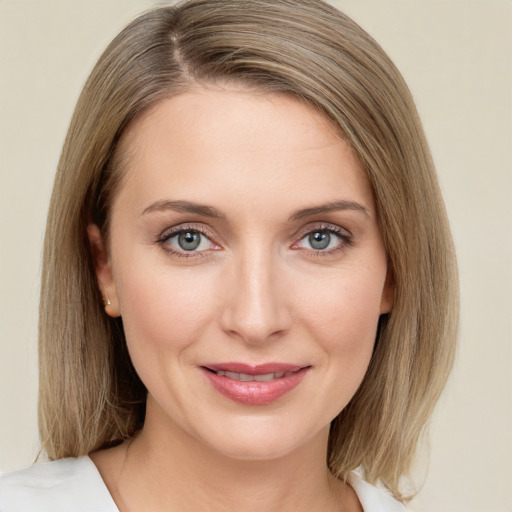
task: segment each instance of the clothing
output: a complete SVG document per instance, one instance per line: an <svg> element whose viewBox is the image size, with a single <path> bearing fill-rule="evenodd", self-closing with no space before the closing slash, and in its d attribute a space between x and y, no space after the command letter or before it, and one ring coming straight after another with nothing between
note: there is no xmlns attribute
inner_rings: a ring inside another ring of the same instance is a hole
<svg viewBox="0 0 512 512"><path fill-rule="evenodd" d="M47 463L36 464L27 468L0 476L0 512L119 512L95 465L87 455L79 458L69 458ZM363 480L357 473L353 472L348 479L357 494L365 512L405 512L405 506L394 499L387 493Z"/></svg>

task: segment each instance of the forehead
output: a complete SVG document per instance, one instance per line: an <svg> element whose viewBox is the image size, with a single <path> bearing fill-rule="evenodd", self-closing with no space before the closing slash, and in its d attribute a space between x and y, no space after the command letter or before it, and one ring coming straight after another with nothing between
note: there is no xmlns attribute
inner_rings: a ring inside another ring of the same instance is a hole
<svg viewBox="0 0 512 512"><path fill-rule="evenodd" d="M323 201L337 198L344 192L367 200L371 192L367 178L356 156L330 121L316 110L288 95L260 93L237 89L202 88L161 101L134 122L123 136L119 149L121 153L123 180L120 196L132 190L132 201L149 201L159 194L190 195L192 199L208 203L218 195L219 199L243 195L252 201L260 201L262 197L274 194L274 199L281 194L281 202L300 200Z"/></svg>
<svg viewBox="0 0 512 512"><path fill-rule="evenodd" d="M231 142L238 147L248 147L270 133L265 147L271 150L282 145L279 135L289 134L290 125L295 127L294 139L289 139L291 143L295 142L299 145L312 145L342 138L341 132L334 123L319 111L298 98L286 93L270 93L235 85L213 86L198 86L187 92L183 92L160 101L150 107L130 125L121 138L120 147L124 150L136 149L138 142L149 142L145 136L151 128L162 129L165 124L175 140L181 144L186 143L193 131L202 138L203 144L220 142L224 130L239 129ZM223 145L228 141L222 140ZM212 130L214 124L216 129Z"/></svg>

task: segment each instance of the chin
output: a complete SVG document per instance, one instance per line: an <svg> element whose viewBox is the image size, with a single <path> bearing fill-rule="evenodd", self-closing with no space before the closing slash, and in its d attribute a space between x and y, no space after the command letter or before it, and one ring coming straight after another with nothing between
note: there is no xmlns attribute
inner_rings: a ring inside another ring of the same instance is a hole
<svg viewBox="0 0 512 512"><path fill-rule="evenodd" d="M312 443L316 443L317 438L324 444L328 436L329 426L312 428L303 424L297 429L293 429L293 422L273 418L256 418L252 417L236 422L230 427L220 425L209 431L201 440L216 452L232 459L244 461L268 461L283 458L307 448Z"/></svg>

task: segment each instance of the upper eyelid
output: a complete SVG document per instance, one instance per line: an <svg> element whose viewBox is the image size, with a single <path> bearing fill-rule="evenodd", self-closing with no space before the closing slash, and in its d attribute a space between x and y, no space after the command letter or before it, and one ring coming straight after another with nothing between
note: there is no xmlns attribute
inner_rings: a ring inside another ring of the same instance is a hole
<svg viewBox="0 0 512 512"><path fill-rule="evenodd" d="M335 232L341 231L351 235L351 232L346 228L331 223L322 222L318 223L311 223L296 230L292 236L292 238L313 232L316 230L323 230ZM212 234L214 230L207 225L202 223L200 226L193 223L184 223L169 227L162 231L162 236L166 236L188 230L197 231L205 235Z"/></svg>
<svg viewBox="0 0 512 512"><path fill-rule="evenodd" d="M302 227L295 232L293 236L301 238L316 231L329 231L339 235L344 234L348 237L352 237L353 235L351 231L346 228L342 227L338 225L326 222L319 222L317 223L311 223L307 225Z"/></svg>
<svg viewBox="0 0 512 512"><path fill-rule="evenodd" d="M202 226L198 226L193 223L183 223L172 227L167 228L159 235L159 239L164 240L176 235L182 232L187 231L195 231L205 236L209 239L214 238L213 231L208 226L205 230L204 223Z"/></svg>

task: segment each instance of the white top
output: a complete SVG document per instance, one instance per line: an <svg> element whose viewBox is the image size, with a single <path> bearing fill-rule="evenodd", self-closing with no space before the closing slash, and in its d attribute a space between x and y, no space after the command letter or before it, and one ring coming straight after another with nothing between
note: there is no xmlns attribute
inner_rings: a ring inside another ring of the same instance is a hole
<svg viewBox="0 0 512 512"><path fill-rule="evenodd" d="M87 455L79 458L69 458L47 463L36 464L25 469L1 475L0 480L0 512L119 512L95 465ZM365 512L405 512L406 508L383 489L378 488L363 480L356 472L352 472L348 480L359 498Z"/></svg>

